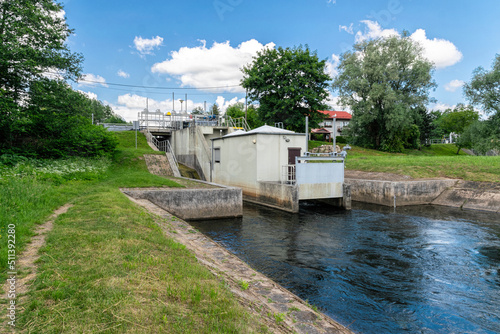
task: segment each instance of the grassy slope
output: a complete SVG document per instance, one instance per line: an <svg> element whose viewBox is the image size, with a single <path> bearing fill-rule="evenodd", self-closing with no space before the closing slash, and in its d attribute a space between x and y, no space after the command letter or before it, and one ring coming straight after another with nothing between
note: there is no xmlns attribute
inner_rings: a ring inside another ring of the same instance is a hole
<svg viewBox="0 0 500 334"><path fill-rule="evenodd" d="M455 178L473 181L500 182L500 156L493 157L475 156L470 156L462 152L456 156L456 146L452 144L438 144L421 150L408 150L404 153L400 154L394 154L356 147L349 151L346 163L346 169L375 172L385 172L406 175L416 178L429 178L438 177ZM322 142L313 142L310 147L320 146Z"/></svg>
<svg viewBox="0 0 500 334"><path fill-rule="evenodd" d="M45 184L47 190L39 195L41 204L26 209L41 212L31 215L36 218L31 224L42 222L52 210L66 202L72 202L75 206L57 219L44 247L39 262L39 272L24 303L25 311L18 315L18 329L22 328L28 332L59 333L101 332L106 333L136 332L141 333L215 333L258 332L267 331L258 319L254 319L233 297L223 282L198 263L192 254L182 245L164 236L154 221L162 218L150 215L131 202L119 191L118 187L147 186L179 186L174 182L148 173L144 161L140 156L145 153L153 153L141 137L139 150L135 150L135 140L130 133L120 133L121 144L115 158L115 162L103 181L77 182L72 186L67 185L56 187Z"/></svg>

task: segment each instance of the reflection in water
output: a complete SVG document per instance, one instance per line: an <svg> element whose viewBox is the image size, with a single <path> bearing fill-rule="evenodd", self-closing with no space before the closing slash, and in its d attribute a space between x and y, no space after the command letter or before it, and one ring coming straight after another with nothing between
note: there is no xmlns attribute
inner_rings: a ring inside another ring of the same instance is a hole
<svg viewBox="0 0 500 334"><path fill-rule="evenodd" d="M330 207L309 203L303 203L299 214L290 214L254 205L245 205L244 218L192 223L201 231L222 244L252 266L316 306L333 318L356 331L366 333L500 333L500 226L497 214L465 212L454 209L428 206L398 208L395 212L390 208L355 203L352 212L334 211Z"/></svg>

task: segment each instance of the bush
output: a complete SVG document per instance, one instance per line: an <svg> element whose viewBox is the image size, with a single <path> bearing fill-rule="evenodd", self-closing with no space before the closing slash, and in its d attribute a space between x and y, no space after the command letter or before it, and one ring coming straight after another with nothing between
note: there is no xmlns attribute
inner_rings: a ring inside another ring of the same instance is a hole
<svg viewBox="0 0 500 334"><path fill-rule="evenodd" d="M336 143L339 144L347 144L348 142L347 137L341 136L337 136L336 139Z"/></svg>

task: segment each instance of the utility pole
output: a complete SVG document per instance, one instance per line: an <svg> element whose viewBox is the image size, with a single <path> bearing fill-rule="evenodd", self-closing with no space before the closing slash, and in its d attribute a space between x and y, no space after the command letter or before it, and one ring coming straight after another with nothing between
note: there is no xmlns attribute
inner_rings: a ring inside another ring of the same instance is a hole
<svg viewBox="0 0 500 334"><path fill-rule="evenodd" d="M248 101L247 97L248 95L248 89L246 89L245 102L245 121L247 121L247 117Z"/></svg>

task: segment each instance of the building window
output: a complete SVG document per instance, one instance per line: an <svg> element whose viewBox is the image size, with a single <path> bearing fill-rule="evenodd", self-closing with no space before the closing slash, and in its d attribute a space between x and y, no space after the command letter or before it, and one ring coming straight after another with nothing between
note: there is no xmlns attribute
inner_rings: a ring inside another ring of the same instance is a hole
<svg viewBox="0 0 500 334"><path fill-rule="evenodd" d="M325 126L330 127L332 126L332 122L328 121L326 121L325 124Z"/></svg>
<svg viewBox="0 0 500 334"><path fill-rule="evenodd" d="M214 148L214 162L216 163L220 163L220 148Z"/></svg>

